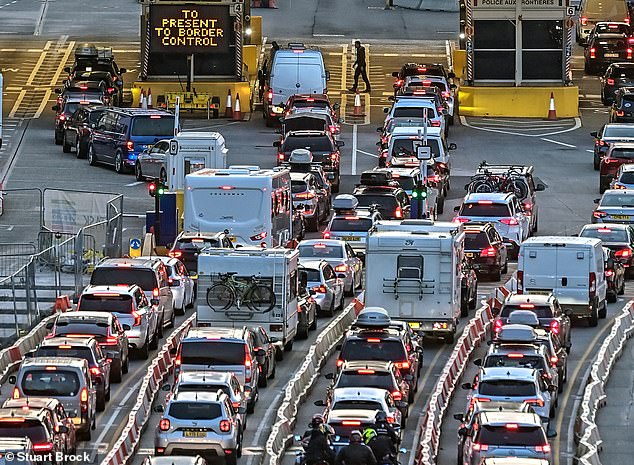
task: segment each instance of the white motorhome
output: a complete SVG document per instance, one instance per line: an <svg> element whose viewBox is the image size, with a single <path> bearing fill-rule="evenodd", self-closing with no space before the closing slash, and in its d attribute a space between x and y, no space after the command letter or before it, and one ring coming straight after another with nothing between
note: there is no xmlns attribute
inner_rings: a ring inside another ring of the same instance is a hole
<svg viewBox="0 0 634 465"><path fill-rule="evenodd" d="M250 246L272 247L285 246L291 236L292 205L290 171L282 168L262 169L256 166L243 166L224 169L205 169L186 175L184 195L184 221L183 230L189 232L208 232L228 230L231 239L234 243Z"/></svg>
<svg viewBox="0 0 634 465"><path fill-rule="evenodd" d="M461 286L460 281L460 265L463 258L464 234L458 226L449 231L435 232L420 230L418 226L405 224L398 225L399 222L384 222L386 230L382 231L381 226L371 229L368 239L366 254L366 282L365 305L384 307L392 318L407 321L411 327L427 336L443 338L448 344L453 342L460 313Z"/></svg>
<svg viewBox="0 0 634 465"><path fill-rule="evenodd" d="M3 142L2 135L2 125L3 127L2 118L2 104L3 84L3 76L1 72L0 75L0 149L2 146L2 140ZM1 201L0 199L0 203L1 205Z"/></svg>
<svg viewBox="0 0 634 465"><path fill-rule="evenodd" d="M224 137L219 132L180 132L170 141L169 154L166 158L166 168L169 191L184 190L185 176L205 168L221 169L227 167L227 150Z"/></svg>
<svg viewBox="0 0 634 465"><path fill-rule="evenodd" d="M208 248L198 256L197 325L201 327L222 327L263 326L271 336L275 336L290 350L297 331L298 316L297 310L298 269L299 251L282 248L261 249L257 248L225 249L214 249Z"/></svg>
<svg viewBox="0 0 634 465"><path fill-rule="evenodd" d="M599 318L605 318L607 311L606 295L607 287L604 270L604 261L601 241L595 238L556 236L541 236L528 239L521 244L518 260L517 277L517 293L522 294L534 294L547 295L552 293L558 299L562 309L571 313L572 317L587 319L590 326L597 326Z"/></svg>

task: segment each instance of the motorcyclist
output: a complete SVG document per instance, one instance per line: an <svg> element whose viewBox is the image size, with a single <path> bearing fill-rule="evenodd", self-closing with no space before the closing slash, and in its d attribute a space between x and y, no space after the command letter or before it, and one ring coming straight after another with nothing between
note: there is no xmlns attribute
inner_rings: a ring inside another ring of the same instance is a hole
<svg viewBox="0 0 634 465"><path fill-rule="evenodd" d="M379 435L374 427L368 427L363 432L363 436L364 442L372 451L376 460L379 465L390 464L396 464L396 449L389 435L387 434L381 434Z"/></svg>
<svg viewBox="0 0 634 465"><path fill-rule="evenodd" d="M394 448L400 444L400 438L394 429L388 421L387 413L380 411L376 414L374 428L379 436L388 436L392 443Z"/></svg>
<svg viewBox="0 0 634 465"><path fill-rule="evenodd" d="M313 431L320 429L320 426L324 424L324 417L320 414L314 414L308 426L310 429L306 430L302 437L302 442L305 447L308 443L307 439L311 437Z"/></svg>
<svg viewBox="0 0 634 465"><path fill-rule="evenodd" d="M371 449L363 443L361 432L357 430L353 430L350 435L350 444L342 448L336 456L335 465L377 465L377 462Z"/></svg>
<svg viewBox="0 0 634 465"><path fill-rule="evenodd" d="M322 424L317 428L312 430L308 444L305 448L305 465L315 465L325 463L330 465L334 464L335 458L335 454L328 439L331 429L328 425Z"/></svg>

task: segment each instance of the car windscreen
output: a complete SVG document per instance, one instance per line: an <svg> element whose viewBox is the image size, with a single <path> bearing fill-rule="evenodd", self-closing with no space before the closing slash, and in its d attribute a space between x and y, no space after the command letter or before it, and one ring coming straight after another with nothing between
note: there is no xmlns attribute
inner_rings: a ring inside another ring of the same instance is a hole
<svg viewBox="0 0 634 465"><path fill-rule="evenodd" d="M305 272L307 277L307 282L321 282L321 278L319 270L315 269L302 268L301 271Z"/></svg>
<svg viewBox="0 0 634 465"><path fill-rule="evenodd" d="M483 395L509 397L519 397L532 396L536 395L535 384L532 382L510 379L505 379L501 380L484 380L479 383L478 394Z"/></svg>
<svg viewBox="0 0 634 465"><path fill-rule="evenodd" d="M307 183L304 181L291 181L291 191L293 194L305 192L308 188Z"/></svg>
<svg viewBox="0 0 634 465"><path fill-rule="evenodd" d="M343 253L342 246L340 245L333 246L320 243L309 245L300 245L299 249L300 257L303 258L321 258L325 259L334 258L343 258Z"/></svg>
<svg viewBox="0 0 634 465"><path fill-rule="evenodd" d="M123 313L130 314L134 309L132 296L124 294L103 295L95 294L83 294L80 300L78 310L85 311L97 311Z"/></svg>
<svg viewBox="0 0 634 465"><path fill-rule="evenodd" d="M605 193L600 202L600 206L607 206L630 207L634 207L634 195L625 195L609 193Z"/></svg>
<svg viewBox="0 0 634 465"><path fill-rule="evenodd" d="M75 334L101 336L107 336L108 332L108 327L107 323L103 323L79 321L59 321L55 327L55 336L62 336Z"/></svg>
<svg viewBox="0 0 634 465"><path fill-rule="evenodd" d="M502 355L488 355L485 360L484 367L510 367L519 368L542 369L546 369L543 357L535 355L528 355L517 353L518 354Z"/></svg>
<svg viewBox="0 0 634 465"><path fill-rule="evenodd" d="M594 42L596 48L599 48L608 51L618 51L626 48L626 42L625 38L621 39L605 39Z"/></svg>
<svg viewBox="0 0 634 465"><path fill-rule="evenodd" d="M602 227L600 228L589 228L585 229L580 233L580 237L596 238L600 239L604 242L629 242L627 231L624 229L615 229L608 227ZM632 173L633 179L634 181L634 173Z"/></svg>
<svg viewBox="0 0 634 465"><path fill-rule="evenodd" d="M331 410L351 409L349 410L383 410L382 406L379 402L375 402L370 400L359 399L357 400L344 400L335 402Z"/></svg>
<svg viewBox="0 0 634 465"><path fill-rule="evenodd" d="M222 409L219 403L197 402L174 402L170 404L167 415L180 420L194 420L209 421L218 418L222 416Z"/></svg>
<svg viewBox="0 0 634 465"><path fill-rule="evenodd" d="M467 203L462 206L460 213L461 216L471 216L494 217L510 217L509 205L501 203L479 203Z"/></svg>
<svg viewBox="0 0 634 465"><path fill-rule="evenodd" d="M281 149L285 153L289 153L296 149L305 148L313 152L333 152L334 148L330 139L326 136L321 135L317 136L292 136L285 139Z"/></svg>
<svg viewBox="0 0 634 465"><path fill-rule="evenodd" d="M369 207L373 205L378 205L381 210L385 211L389 211L393 212L397 206L397 201L395 197L391 195L383 195L361 194L355 195L358 201L358 205L362 207Z"/></svg>
<svg viewBox="0 0 634 465"><path fill-rule="evenodd" d="M174 133L174 116L168 115L150 115L146 116L137 116L133 118L131 133L132 136L167 136L171 137Z"/></svg>
<svg viewBox="0 0 634 465"><path fill-rule="evenodd" d="M210 392L214 393L220 390L225 393L229 396L231 396L231 391L229 387L225 385L218 385L206 383L194 384L186 384L179 384L177 387L178 392Z"/></svg>
<svg viewBox="0 0 634 465"><path fill-rule="evenodd" d="M92 285L120 285L118 284L128 285L135 284L139 286L145 291L151 291L158 286L155 273L150 269L129 268L121 267L97 267L93 272L90 283Z"/></svg>
<svg viewBox="0 0 634 465"><path fill-rule="evenodd" d="M604 138L634 138L634 125L607 125L604 130L602 136ZM631 72L634 78L634 68L632 68Z"/></svg>
<svg viewBox="0 0 634 465"><path fill-rule="evenodd" d="M81 387L79 377L75 371L70 371L57 368L53 370L44 369L30 370L24 374L21 383L21 387L25 396L36 396L40 397L45 396L53 397L60 396L74 396L78 394Z"/></svg>
<svg viewBox="0 0 634 465"><path fill-rule="evenodd" d="M533 447L547 444L547 440L541 426L527 427L529 426L521 426L510 423L503 426L495 426L485 425L480 428L476 441L481 444L501 446L506 446Z"/></svg>
<svg viewBox="0 0 634 465"><path fill-rule="evenodd" d="M192 250L196 251L208 247L213 247L217 248L221 245L219 240L213 239L209 239L195 238L189 239L183 238L178 240L174 248L176 250Z"/></svg>
<svg viewBox="0 0 634 465"><path fill-rule="evenodd" d="M486 248L490 246L489 239L486 233L481 231L479 232L474 232L466 231L464 243L464 250L480 250Z"/></svg>
<svg viewBox="0 0 634 465"><path fill-rule="evenodd" d="M28 437L33 444L39 443L37 444L45 443L49 440L45 426L40 421L17 418L14 420L4 417L0 422L0 437L5 438L21 438ZM9 461L6 463L13 463Z"/></svg>
<svg viewBox="0 0 634 465"><path fill-rule="evenodd" d="M507 317L511 315L515 310L529 310L536 314L537 318L553 318L552 308L548 305L535 305L531 308L523 307L521 305L505 305L501 311L500 314L501 317Z"/></svg>
<svg viewBox="0 0 634 465"><path fill-rule="evenodd" d="M181 361L182 365L237 365L244 365L245 357L245 347L243 344L214 340L207 340L199 342L183 342L181 345Z"/></svg>
<svg viewBox="0 0 634 465"><path fill-rule="evenodd" d="M402 341L397 339L388 339L367 337L362 339L348 339L344 344L339 358L342 360L368 360L389 361L398 362L407 360L407 355Z"/></svg>
<svg viewBox="0 0 634 465"><path fill-rule="evenodd" d="M350 387L366 387L384 389L392 392L395 388L394 383L394 379L391 373L387 372L377 372L373 370L355 370L342 373L335 387L337 388Z"/></svg>
<svg viewBox="0 0 634 465"><path fill-rule="evenodd" d="M634 158L634 148L615 148L609 153L609 158L625 159L629 159ZM631 102L629 105L634 104L634 95ZM626 102L626 107L628 104Z"/></svg>
<svg viewBox="0 0 634 465"><path fill-rule="evenodd" d="M629 25L624 24L612 23L606 23L602 24L597 24L594 29L595 34L618 33L629 35L630 33L629 29L630 29Z"/></svg>
<svg viewBox="0 0 634 465"><path fill-rule="evenodd" d="M407 138L405 139L394 139L393 142L391 155L394 157L417 157L417 150L415 146L423 145L421 141ZM431 152L434 157L438 157L440 154L439 139L428 138L426 146L430 147Z"/></svg>
<svg viewBox="0 0 634 465"><path fill-rule="evenodd" d="M372 224L372 220L367 218L361 218L357 217L351 218L344 218L337 218L333 219L330 227L330 231L353 232L367 232L371 228Z"/></svg>
<svg viewBox="0 0 634 465"><path fill-rule="evenodd" d="M35 357L70 357L83 359L87 360L90 365L94 365L96 363L93 352L90 347L80 346L74 346L62 344L56 346L41 346L36 350Z"/></svg>

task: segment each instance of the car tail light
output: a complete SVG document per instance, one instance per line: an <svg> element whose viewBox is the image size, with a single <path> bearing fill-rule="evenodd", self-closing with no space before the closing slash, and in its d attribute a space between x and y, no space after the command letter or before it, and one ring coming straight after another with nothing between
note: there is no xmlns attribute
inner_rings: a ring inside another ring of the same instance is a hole
<svg viewBox="0 0 634 465"><path fill-rule="evenodd" d="M232 402L232 406L236 409L237 409L241 407L241 403L239 402Z"/></svg>
<svg viewBox="0 0 634 465"><path fill-rule="evenodd" d="M270 88L267 94L267 98L270 104L272 102L273 96L273 90L271 89Z"/></svg>
<svg viewBox="0 0 634 465"><path fill-rule="evenodd" d="M319 285L321 286L316 286L312 288L315 292L320 293L326 293L327 291L325 285Z"/></svg>
<svg viewBox="0 0 634 465"><path fill-rule="evenodd" d="M344 361L341 359L337 359L336 364L337 367L341 367L343 365Z"/></svg>
<svg viewBox="0 0 634 465"><path fill-rule="evenodd" d="M329 128L330 132L335 133L337 132L337 127L333 125L330 125Z"/></svg>
<svg viewBox="0 0 634 465"><path fill-rule="evenodd" d="M603 218L607 216L607 213L598 210L593 212L593 217L596 218Z"/></svg>
<svg viewBox="0 0 634 465"><path fill-rule="evenodd" d="M431 120L431 126L434 127L439 127L441 126L441 122L437 120Z"/></svg>
<svg viewBox="0 0 634 465"><path fill-rule="evenodd" d="M626 24L630 24L630 18L628 17L623 20Z"/></svg>
<svg viewBox="0 0 634 465"><path fill-rule="evenodd" d="M181 366L181 359L180 355L178 355L174 362L177 367Z"/></svg>
<svg viewBox="0 0 634 465"><path fill-rule="evenodd" d="M403 217L403 212L401 207L399 205L395 210L394 215L396 219L402 219Z"/></svg>
<svg viewBox="0 0 634 465"><path fill-rule="evenodd" d="M335 267L335 271L338 272L344 273L345 272L348 270L348 266L346 264L342 264Z"/></svg>
<svg viewBox="0 0 634 465"><path fill-rule="evenodd" d="M221 432L230 432L231 430L231 423L227 420L221 420L220 423L219 427Z"/></svg>
<svg viewBox="0 0 634 465"><path fill-rule="evenodd" d="M549 453L551 452L551 446L548 444L544 444L546 445L541 445L535 446L535 448L536 452Z"/></svg>
<svg viewBox="0 0 634 465"><path fill-rule="evenodd" d="M171 251L167 253L169 254L168 255L173 258L181 258L182 256L182 251Z"/></svg>
<svg viewBox="0 0 634 465"><path fill-rule="evenodd" d="M587 26L587 21L588 19L589 18L581 16L583 17L580 18L581 25L585 26L586 24Z"/></svg>
<svg viewBox="0 0 634 465"><path fill-rule="evenodd" d="M343 426L359 426L361 425L361 421L353 420L346 420L342 421L342 423Z"/></svg>
<svg viewBox="0 0 634 465"><path fill-rule="evenodd" d="M83 402L87 402L88 400L88 392L87 388L84 387L81 392L80 397L80 401Z"/></svg>
<svg viewBox="0 0 634 465"><path fill-rule="evenodd" d="M590 272L589 275L589 294L590 298L594 298L596 295L596 275L594 272Z"/></svg>
<svg viewBox="0 0 634 465"><path fill-rule="evenodd" d="M608 78L606 81L607 85L613 85L615 84L615 80L611 78ZM630 50L632 49L627 49Z"/></svg>
<svg viewBox="0 0 634 465"><path fill-rule="evenodd" d="M487 445L477 443L473 443L473 447L472 445L474 451L488 451L489 446Z"/></svg>
<svg viewBox="0 0 634 465"><path fill-rule="evenodd" d="M596 57L596 50L594 47L589 49L590 55L590 59L595 59Z"/></svg>
<svg viewBox="0 0 634 465"><path fill-rule="evenodd" d="M266 231L264 231L254 236L250 236L250 240L253 241L259 241L265 239L267 236L268 235Z"/></svg>
<svg viewBox="0 0 634 465"><path fill-rule="evenodd" d="M614 275L614 271L610 269L607 269L605 272L606 277L610 277Z"/></svg>
<svg viewBox="0 0 634 465"><path fill-rule="evenodd" d="M369 338L368 337L367 342L372 343L380 343L381 341L381 339L379 338Z"/></svg>
<svg viewBox="0 0 634 465"><path fill-rule="evenodd" d="M295 196L296 199L306 200L315 198L315 194L312 192L305 192L297 194Z"/></svg>
<svg viewBox="0 0 634 465"><path fill-rule="evenodd" d="M131 314L134 318L134 322L133 326L140 326L141 324L141 316L138 312L134 311L133 310Z"/></svg>
<svg viewBox="0 0 634 465"><path fill-rule="evenodd" d="M109 87L107 90L107 92L111 94L115 92L115 88Z"/></svg>
<svg viewBox="0 0 634 465"><path fill-rule="evenodd" d="M58 118L61 121L65 121L66 117L64 114L60 114Z"/></svg>
<svg viewBox="0 0 634 465"><path fill-rule="evenodd" d="M603 158L603 162L606 164L614 163L618 163L618 161L617 159L609 158L605 157L607 158ZM622 114L618 116L623 116L623 112L619 112ZM618 111L617 114L619 113Z"/></svg>
<svg viewBox="0 0 634 465"><path fill-rule="evenodd" d="M283 161L285 158L285 154L280 152L279 154L278 152L278 160L279 160Z"/></svg>
<svg viewBox="0 0 634 465"><path fill-rule="evenodd" d="M499 333L501 330L503 326L503 324L502 320L498 319L496 319L494 323L494 331L495 333Z"/></svg>
<svg viewBox="0 0 634 465"><path fill-rule="evenodd" d="M617 110L616 112L617 116L624 116L624 111L620 110ZM615 162L616 162L616 160L612 160Z"/></svg>
<svg viewBox="0 0 634 465"><path fill-rule="evenodd" d="M632 50L632 48L628 48L627 51L627 59L632 59L633 48Z"/></svg>
<svg viewBox="0 0 634 465"><path fill-rule="evenodd" d="M496 255L496 249L493 247L489 247L484 249L480 252L480 256L483 257L495 257Z"/></svg>
<svg viewBox="0 0 634 465"><path fill-rule="evenodd" d="M471 221L467 218L461 217L457 217L455 218L454 218L453 222L465 223Z"/></svg>
<svg viewBox="0 0 634 465"><path fill-rule="evenodd" d="M91 367L90 370L91 374L96 375L100 375L101 373L101 371L99 367Z"/></svg>
<svg viewBox="0 0 634 465"><path fill-rule="evenodd" d="M532 210L532 204L529 202L524 202L523 204L523 208L525 212L530 213Z"/></svg>
<svg viewBox="0 0 634 465"><path fill-rule="evenodd" d="M534 309L536 305L528 303L523 303L525 304L520 304L519 308L520 307L522 309Z"/></svg>
<svg viewBox="0 0 634 465"><path fill-rule="evenodd" d="M397 368L405 370L410 369L410 362L408 361L404 361L400 362L396 362L395 365Z"/></svg>
<svg viewBox="0 0 634 465"><path fill-rule="evenodd" d="M452 94L448 91L443 91L442 94L443 98L447 98L446 99L450 97L451 95Z"/></svg>
<svg viewBox="0 0 634 465"><path fill-rule="evenodd" d="M331 161L336 161L337 159L337 155L338 157L337 153L331 153L330 156Z"/></svg>
<svg viewBox="0 0 634 465"><path fill-rule="evenodd" d="M394 82L394 86L397 87L399 87L403 85L404 84L404 80L399 79Z"/></svg>
<svg viewBox="0 0 634 465"><path fill-rule="evenodd" d="M152 292L153 297L159 297L160 293L159 289L158 288L154 288Z"/></svg>
<svg viewBox="0 0 634 465"><path fill-rule="evenodd" d="M523 272L522 270L518 270L517 273L517 293L519 294L523 294Z"/></svg>
<svg viewBox="0 0 634 465"><path fill-rule="evenodd" d="M628 44L634 44L634 37L629 37L628 40Z"/></svg>
<svg viewBox="0 0 634 465"><path fill-rule="evenodd" d="M118 341L118 339L117 338L112 336L108 336L104 342L103 341L103 345L116 345Z"/></svg>
<svg viewBox="0 0 634 465"><path fill-rule="evenodd" d="M395 423L395 421L394 417L390 416L387 417L387 422L391 424Z"/></svg>
<svg viewBox="0 0 634 465"><path fill-rule="evenodd" d="M159 422L159 427L161 431L168 431L170 428L170 420L168 419L161 419L160 424Z"/></svg>
<svg viewBox="0 0 634 465"><path fill-rule="evenodd" d="M245 357L244 361L245 371L245 383L247 383L251 382L252 372L252 367L253 363L249 351L248 347L245 345Z"/></svg>
<svg viewBox="0 0 634 465"><path fill-rule="evenodd" d="M597 143L599 144L597 145L604 146L606 145L606 142L602 140L599 140Z"/></svg>
<svg viewBox="0 0 634 465"><path fill-rule="evenodd" d="M525 403L532 405L536 405L540 407L544 407L544 403L542 399L534 398L536 399L529 399L525 400Z"/></svg>
<svg viewBox="0 0 634 465"><path fill-rule="evenodd" d="M53 449L53 443L49 442L44 442L46 443L39 443L33 444L33 451L36 452L45 452L52 451Z"/></svg>
<svg viewBox="0 0 634 465"><path fill-rule="evenodd" d="M517 220L514 218L504 218L499 221L502 223L511 226L516 226L519 224Z"/></svg>
<svg viewBox="0 0 634 465"><path fill-rule="evenodd" d="M554 368L556 366L559 360L560 359L556 356L551 356L550 359L551 364Z"/></svg>
<svg viewBox="0 0 634 465"><path fill-rule="evenodd" d="M127 141L126 143L126 147L128 151L133 151L134 149L134 142L132 141Z"/></svg>
<svg viewBox="0 0 634 465"><path fill-rule="evenodd" d="M12 397L14 399L19 399L20 397L20 393L18 388L16 387L14 387Z"/></svg>
<svg viewBox="0 0 634 465"><path fill-rule="evenodd" d="M472 396L472 401L475 402L491 402L491 399L489 398L487 398L475 396L473 398Z"/></svg>
<svg viewBox="0 0 634 465"><path fill-rule="evenodd" d="M394 401L401 401L402 399L402 394L400 391L396 390L392 392L392 396Z"/></svg>
<svg viewBox="0 0 634 465"><path fill-rule="evenodd" d="M324 231L322 235L324 239L330 239L331 235L332 234L328 231Z"/></svg>
<svg viewBox="0 0 634 465"><path fill-rule="evenodd" d="M508 429L513 430L517 430L518 428L518 424L513 423L509 423L505 425L505 428Z"/></svg>
<svg viewBox="0 0 634 465"><path fill-rule="evenodd" d="M621 249L615 252L615 256L619 258L630 258L632 255L632 250L629 248L623 248L625 249Z"/></svg>
<svg viewBox="0 0 634 465"><path fill-rule="evenodd" d="M506 357L516 359L520 358L524 358L524 354L520 353L510 353L506 355L508 356Z"/></svg>
<svg viewBox="0 0 634 465"><path fill-rule="evenodd" d="M550 324L550 331L555 334L559 334L560 332L560 326L559 321L555 320L552 320Z"/></svg>

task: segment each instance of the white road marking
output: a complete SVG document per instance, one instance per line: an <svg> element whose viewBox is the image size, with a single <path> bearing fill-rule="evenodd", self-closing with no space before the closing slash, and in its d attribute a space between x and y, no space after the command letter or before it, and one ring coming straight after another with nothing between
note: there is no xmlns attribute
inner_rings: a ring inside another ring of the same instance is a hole
<svg viewBox="0 0 634 465"><path fill-rule="evenodd" d="M345 35L341 34L313 34L313 37L345 37Z"/></svg>
<svg viewBox="0 0 634 465"><path fill-rule="evenodd" d="M8 116L10 118L15 117L16 112L17 112L19 107L27 92L26 90L22 90L18 96L15 102L13 107L10 112Z"/></svg>
<svg viewBox="0 0 634 465"><path fill-rule="evenodd" d="M34 118L39 118L44 110L48 102L51 95L52 91L51 89L46 89L44 97L40 103L39 107L34 116Z"/></svg>
<svg viewBox="0 0 634 465"><path fill-rule="evenodd" d="M581 127L581 120L578 116L574 118L575 123L573 127L566 129L550 132L539 134L526 134L510 131L499 129L487 128L471 125L464 116L460 116L460 120L462 125L475 129L483 131L499 133L503 134L520 136L525 137L541 137L554 135L563 133L573 131Z"/></svg>
<svg viewBox="0 0 634 465"><path fill-rule="evenodd" d="M367 152L360 149L357 149L357 151L365 155L370 156L375 158L379 158L379 156L378 155Z"/></svg>
<svg viewBox="0 0 634 465"><path fill-rule="evenodd" d="M351 170L351 175L357 175L357 154L358 132L358 125L353 123L352 143L352 147Z"/></svg>
<svg viewBox="0 0 634 465"><path fill-rule="evenodd" d="M564 146L571 148L576 148L576 146L558 141L553 140L545 138L540 138L541 140Z"/></svg>
<svg viewBox="0 0 634 465"><path fill-rule="evenodd" d="M594 153L594 151L589 149L586 149L586 152L593 153Z"/></svg>
<svg viewBox="0 0 634 465"><path fill-rule="evenodd" d="M136 186L144 183L142 182L144 181L135 181L137 182L133 182L125 185L127 187L131 187Z"/></svg>

